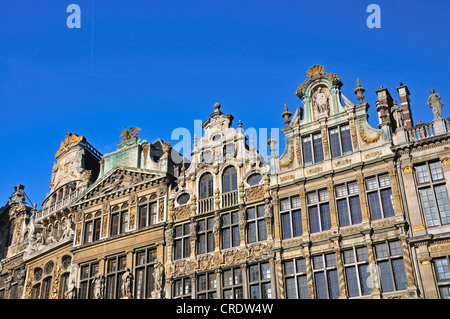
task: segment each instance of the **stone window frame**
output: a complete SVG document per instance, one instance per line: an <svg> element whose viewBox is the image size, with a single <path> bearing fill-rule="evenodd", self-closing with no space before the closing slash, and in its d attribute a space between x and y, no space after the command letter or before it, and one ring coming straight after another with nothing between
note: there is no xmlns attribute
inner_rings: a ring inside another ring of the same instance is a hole
<svg viewBox="0 0 450 319"><path fill-rule="evenodd" d="M185 223L174 226L173 232L174 236L173 247L173 260L177 260L189 257L191 252L190 243L190 224L188 223ZM177 242L181 243L180 250L181 248L181 255L177 257ZM177 229L181 229L181 234L177 235Z"/></svg>
<svg viewBox="0 0 450 319"><path fill-rule="evenodd" d="M346 248L342 250L342 256L344 271L344 275L348 294L349 298L361 297L371 295L372 291L371 285L372 285L369 260L366 246L354 246L350 248ZM358 290L358 295L351 295L350 282L348 269L352 268L356 269L355 270L356 281L355 285ZM352 252L352 260L350 260L350 256L347 255L346 252ZM364 256L358 253L362 251L364 252Z"/></svg>
<svg viewBox="0 0 450 319"><path fill-rule="evenodd" d="M154 246L140 248L135 250L135 270L134 268L135 276L135 295L135 299L145 299L153 297L151 295L155 288L155 284L153 276L153 272L154 266L157 262L157 248ZM138 291L139 275L141 272L143 277L142 279L143 291ZM141 262L139 259L141 253L145 261ZM144 295L140 298L141 293ZM151 288L151 291L148 289Z"/></svg>
<svg viewBox="0 0 450 319"><path fill-rule="evenodd" d="M94 215L95 214L88 214L84 222L83 243L83 244L87 244L92 243L97 241L101 238L102 224L101 216L98 212ZM91 224L92 226L92 230L90 230Z"/></svg>
<svg viewBox="0 0 450 319"><path fill-rule="evenodd" d="M366 191L367 201L368 206L371 220L378 220L395 216L395 210L393 198L392 186L389 177L388 173L381 173L365 178ZM390 202L391 206L388 210L385 206L385 201L383 201L383 196L384 192L390 190ZM369 194L370 195L377 193L377 201L375 202L371 201ZM378 205L380 211L375 211L373 205ZM374 180L376 181L376 185L372 186L372 184L368 184ZM380 214L380 217L376 216L374 219L374 213ZM385 185L380 184L381 179ZM385 183L388 182L388 184ZM389 215L386 214L389 213Z"/></svg>
<svg viewBox="0 0 450 319"><path fill-rule="evenodd" d="M340 227L361 224L363 219L360 199L358 185L356 181L352 181L335 185L335 190L336 210L338 222ZM345 201L346 205L345 206L347 215L346 217L348 220L348 224L343 225L341 216L343 218L341 207L339 203ZM351 200L356 200L359 205L359 211L354 211ZM340 188L345 187L345 194L341 193ZM358 214L359 220L355 222L355 213Z"/></svg>
<svg viewBox="0 0 450 319"><path fill-rule="evenodd" d="M109 226L110 233L110 237L112 236L116 236L124 234L129 230L129 211L130 205L126 202L121 204L116 205L111 209L110 222L110 228ZM117 232L115 233L112 231L115 229L115 225L114 218L117 217ZM116 207L120 207L117 210Z"/></svg>
<svg viewBox="0 0 450 319"><path fill-rule="evenodd" d="M222 270L221 278L222 282L221 289L222 287L222 299L244 299L244 287L245 283L244 282L243 269L239 266L237 267L226 268ZM231 283L226 282L226 275L229 271L231 274ZM228 296L227 292L231 292L232 298L227 298ZM236 280L236 276L240 277L240 282ZM237 272L241 274L239 275L236 275L236 271ZM235 298L236 296L240 296L240 298Z"/></svg>
<svg viewBox="0 0 450 319"><path fill-rule="evenodd" d="M323 162L325 159L325 154L323 142L322 133L320 132L315 132L317 133L312 133L301 137L302 147L302 153L304 161L304 165L306 166L315 164ZM311 161L306 161L307 157L305 152L306 148L305 145L305 141L310 143ZM317 157L319 154L320 153L322 158L319 161ZM316 147L322 150L321 151L321 152L316 152ZM316 140L320 140L321 141L316 143Z"/></svg>
<svg viewBox="0 0 450 319"><path fill-rule="evenodd" d="M405 263L400 240L387 240L375 243L374 242L373 246L375 257L375 261L377 266L380 286L382 292L388 292L405 291L408 285L407 283ZM401 274L396 272L395 266L400 266L394 264L397 260L401 260L403 268ZM388 276L384 278L390 280L389 284L394 288L391 290L387 290L385 285L383 283L383 275ZM379 265L383 263L388 265L390 267L385 269L386 270L390 273L383 273L383 268ZM403 277L402 285L403 283L405 287L399 287L399 283L396 281L400 278ZM392 246L394 243L399 245L396 248L397 252L393 251ZM378 250L378 246L381 249L381 245L385 245L386 249L380 250ZM381 256L380 252L384 253Z"/></svg>
<svg viewBox="0 0 450 319"><path fill-rule="evenodd" d="M198 299L217 299L218 295L217 291L218 285L217 280L220 279L214 271L210 271L208 272L203 272L196 275L196 279L195 281L196 285L195 298ZM202 279L205 278L205 281ZM204 282L204 287L203 285Z"/></svg>
<svg viewBox="0 0 450 319"><path fill-rule="evenodd" d="M174 280L172 286L173 287L172 292L172 298L175 299L192 299L192 284L196 284L192 282L194 281L189 277L182 277ZM181 293L178 294L177 287L177 283L181 283Z"/></svg>
<svg viewBox="0 0 450 319"><path fill-rule="evenodd" d="M247 280L249 299L271 299L275 295L275 291L276 287L272 287L272 277L276 274L272 274L272 270L269 261L265 261L263 262L248 264L247 269ZM256 296L252 293L254 292L253 287L256 287L258 292L258 296ZM268 270L268 277L264 272ZM255 274L255 268L259 273ZM268 269L263 269L264 266ZM256 275L258 278L252 276ZM266 295L264 297L264 291ZM260 298L253 298L258 297Z"/></svg>
<svg viewBox="0 0 450 319"><path fill-rule="evenodd" d="M337 299L340 295L339 290L339 282L337 265L335 252L331 252L318 255L311 256L313 273L313 277L315 297L318 299L332 299L332 294L337 292L333 299ZM319 290L324 290L327 298L320 298L320 294L321 294ZM323 281L319 282L321 279L318 274L323 274Z"/></svg>
<svg viewBox="0 0 450 319"><path fill-rule="evenodd" d="M201 255L209 253L215 251L214 223L214 217L206 217L197 220L198 224L197 238L196 243L196 251L197 255Z"/></svg>
<svg viewBox="0 0 450 319"><path fill-rule="evenodd" d="M351 137L350 125L351 124L348 123L339 125L336 126L328 129L328 133L329 145L331 153L331 158L336 158L352 154L353 152L353 147ZM332 132L333 130L337 130L338 143L340 155L335 155L333 151L333 139L331 138ZM343 131L343 128L347 128L344 131L348 131L347 143L349 144L350 148L350 150L344 151Z"/></svg>
<svg viewBox="0 0 450 319"><path fill-rule="evenodd" d="M122 276L127 266L127 257L125 253L120 253L115 255L106 257L106 262L105 285L105 299L119 299L122 297L126 297L121 295L122 293L121 288Z"/></svg>
<svg viewBox="0 0 450 319"><path fill-rule="evenodd" d="M428 161L423 163L414 165L415 167L415 175L417 182L417 189L419 193L419 198L425 221L428 227L436 227L446 225L450 223L450 211L447 212L448 216L443 217L442 207L440 207L436 189L439 188L443 188L443 192L440 193L446 195L446 202L445 206L449 205L449 195L447 190L445 178L441 161ZM426 190L430 190L432 194L428 193L427 195L432 197L432 202L435 216L431 215L427 211L428 206L425 206L423 191ZM431 165L438 164L439 166L441 178L434 178L436 171L433 172ZM421 174L420 168L424 167L426 170L422 171L427 174L428 181L424 180L424 175ZM447 219L449 222L444 222L443 218Z"/></svg>
<svg viewBox="0 0 450 319"><path fill-rule="evenodd" d="M247 243L254 243L267 240L268 234L266 222L264 216L265 212L264 209L264 205L253 205L246 207L247 223L246 229L247 231ZM254 230L255 236L254 240L249 236L252 236L253 232L251 232L251 227L252 229L254 224ZM250 211L254 209L255 210L254 217L252 217ZM263 229L260 228L260 225L263 225ZM265 234L261 233L265 230Z"/></svg>
<svg viewBox="0 0 450 319"><path fill-rule="evenodd" d="M240 246L240 240L241 242L239 227L239 215L238 211L231 211L221 214L222 221L221 230L222 234L221 239L222 248L225 249ZM225 236L225 232L229 232L229 236ZM227 222L227 217L229 217L229 222ZM227 244L224 242L227 241Z"/></svg>
<svg viewBox="0 0 450 319"><path fill-rule="evenodd" d="M289 260L285 260L283 263L284 277L286 297L288 299L309 299L308 285L307 278L306 259L302 257ZM288 281L293 281L293 289L295 292L295 296L289 294L288 288L289 284Z"/></svg>
<svg viewBox="0 0 450 319"><path fill-rule="evenodd" d="M450 256L441 256L443 257L438 257L433 259L434 268L436 284L439 296L442 299L450 299ZM439 260L444 260L446 263L446 267L444 275L447 278L440 278L440 274L443 272L439 270L439 268L443 268L441 264L439 267L437 261L441 261Z"/></svg>
<svg viewBox="0 0 450 319"><path fill-rule="evenodd" d="M99 271L99 261L89 261L91 262L86 262L79 265L80 269L79 290L78 299L94 299L94 286L92 282L96 275ZM87 276L83 277L83 269L87 269Z"/></svg>
<svg viewBox="0 0 450 319"><path fill-rule="evenodd" d="M138 229L140 229L157 224L158 222L158 201L154 200L155 201L146 200L144 201L140 200L138 206ZM145 225L142 225L143 220L142 215L142 208L145 208Z"/></svg>
<svg viewBox="0 0 450 319"><path fill-rule="evenodd" d="M320 189L313 191L307 193L306 195L309 220L310 233L317 233L330 230L332 226L331 215L331 207L330 207L328 190L326 189ZM318 226L318 230L313 229L313 219L312 209L317 209L317 221L314 222ZM315 194L316 200L311 196ZM327 210L321 209L328 206Z"/></svg>
<svg viewBox="0 0 450 319"><path fill-rule="evenodd" d="M280 213L281 231L281 235L282 239L286 239L293 238L303 236L302 213L300 195L293 195L280 199ZM287 222L289 222L289 231L287 228ZM299 216L295 217L297 212L299 212ZM293 199L296 199L295 206ZM295 231L297 228L298 232ZM283 218L286 217L287 219Z"/></svg>

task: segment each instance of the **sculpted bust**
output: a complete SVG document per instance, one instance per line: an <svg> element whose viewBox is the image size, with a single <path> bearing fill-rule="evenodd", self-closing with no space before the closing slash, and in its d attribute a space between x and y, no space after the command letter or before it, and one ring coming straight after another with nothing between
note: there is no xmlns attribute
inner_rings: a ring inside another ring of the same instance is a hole
<svg viewBox="0 0 450 319"><path fill-rule="evenodd" d="M442 112L443 102L442 102L440 97L439 94L435 93L435 90L431 88L430 93L427 103L432 109L434 117L435 118L442 118Z"/></svg>

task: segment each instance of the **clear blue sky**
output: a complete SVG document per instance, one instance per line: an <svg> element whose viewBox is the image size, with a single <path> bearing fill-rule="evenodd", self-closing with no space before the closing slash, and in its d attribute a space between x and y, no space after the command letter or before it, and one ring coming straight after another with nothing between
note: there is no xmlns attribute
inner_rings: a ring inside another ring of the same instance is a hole
<svg viewBox="0 0 450 319"><path fill-rule="evenodd" d="M83 136L102 153L114 152L124 125L141 127L140 137L152 141L159 137L169 142L174 128L183 127L193 130L194 120L205 120L214 109L214 102L220 102L224 113L233 115L244 123L244 128L284 128L282 116L284 102L292 111L302 103L295 94L298 85L305 79L308 68L315 64L325 65L325 71L338 74L344 84L342 92L356 103L355 88L356 78L360 78L370 110L370 121L375 127L378 122L375 109L376 91L383 84L397 100L396 88L401 81L410 88L414 120L432 121L432 112L425 103L432 87L440 94L444 103L444 116L450 116L450 75L449 58L450 4L448 0L424 1L377 0L313 1L259 1L87 0L2 1L0 8L0 146L2 153L0 169L0 206L5 205L16 184L24 184L27 195L40 206L47 192L55 153L66 132L73 132ZM377 3L381 9L381 29L369 29L366 25L367 5ZM66 8L73 2L81 7L81 29L68 29Z"/></svg>

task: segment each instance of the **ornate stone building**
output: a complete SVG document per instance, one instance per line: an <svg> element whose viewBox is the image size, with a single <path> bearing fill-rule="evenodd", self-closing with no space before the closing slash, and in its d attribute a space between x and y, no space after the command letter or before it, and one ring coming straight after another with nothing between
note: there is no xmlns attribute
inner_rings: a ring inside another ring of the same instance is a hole
<svg viewBox="0 0 450 319"><path fill-rule="evenodd" d="M414 124L407 85L397 87L399 105L386 88L376 90L379 127L372 127L368 121L369 104L365 102L359 78L354 92L359 102L355 103L341 93L342 82L336 74L326 73L323 66L315 65L308 70L307 77L295 92L304 104L291 113L286 104L283 112L285 149L279 157L276 151L277 141L271 136L268 142L271 154L265 159L255 148L252 135L249 140L241 122L233 127L233 116L222 113L219 102L202 125L202 136L194 139L190 161L159 139L152 143L139 139L139 128L125 129L116 151L102 155L82 137L68 132L57 153L48 193L39 211L28 205L23 185L17 185L10 199L0 211L0 298L50 299L189 298L205 299L278 298L327 299L338 298L449 298L450 280L450 202L449 118L443 117L441 98L433 89L427 102L433 113L434 121Z"/></svg>

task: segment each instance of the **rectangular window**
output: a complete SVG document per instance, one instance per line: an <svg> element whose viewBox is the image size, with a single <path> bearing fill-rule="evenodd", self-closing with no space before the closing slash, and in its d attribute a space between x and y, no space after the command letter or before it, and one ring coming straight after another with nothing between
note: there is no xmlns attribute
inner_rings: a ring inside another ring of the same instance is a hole
<svg viewBox="0 0 450 319"><path fill-rule="evenodd" d="M286 293L288 299L308 299L308 288L306 272L306 266L305 259L301 258L291 260L284 263L285 280L286 286Z"/></svg>
<svg viewBox="0 0 450 319"><path fill-rule="evenodd" d="M370 212L372 220L384 218L391 217L395 215L392 192L390 185L389 175L380 175L370 178L366 178L367 195L369 207Z"/></svg>
<svg viewBox="0 0 450 319"><path fill-rule="evenodd" d="M267 239L267 234L266 223L264 217L264 207L262 204L261 206L257 206L247 209L247 224L248 232L247 237L249 243L265 240Z"/></svg>
<svg viewBox="0 0 450 319"><path fill-rule="evenodd" d="M197 253L202 254L214 251L215 247L213 230L214 224L214 218L209 218L205 219L199 220L198 225L198 230Z"/></svg>
<svg viewBox="0 0 450 319"><path fill-rule="evenodd" d="M250 299L268 299L272 298L271 288L271 284L270 280L271 276L270 266L269 263L262 263L260 264L250 265L249 270L249 285Z"/></svg>
<svg viewBox="0 0 450 319"><path fill-rule="evenodd" d="M311 164L313 163L312 146L311 141L311 137L307 137L302 139L303 143L303 151L304 161L305 165Z"/></svg>
<svg viewBox="0 0 450 319"><path fill-rule="evenodd" d="M377 244L375 245L376 261L379 268L380 274L381 287L383 292L402 290L407 288L406 272L405 271L400 241L392 241L390 242Z"/></svg>
<svg viewBox="0 0 450 319"><path fill-rule="evenodd" d="M147 203L139 206L139 228L147 227L148 226L153 225L156 223L157 213L157 204L158 203L155 202L151 203Z"/></svg>
<svg viewBox="0 0 450 319"><path fill-rule="evenodd" d="M315 134L314 136L313 134L314 152L314 158L316 163L320 162L324 160L324 156L322 139L322 135L320 134Z"/></svg>
<svg viewBox="0 0 450 319"><path fill-rule="evenodd" d="M84 242L85 244L89 243L94 242L100 239L101 225L101 220L100 218L89 221L85 223L85 233Z"/></svg>
<svg viewBox="0 0 450 319"><path fill-rule="evenodd" d="M231 268L233 269L224 270L222 274L223 282L222 286L223 288L223 299L243 299L243 285L242 272L241 268Z"/></svg>
<svg viewBox="0 0 450 319"><path fill-rule="evenodd" d="M353 150L352 145L350 129L349 124L341 126L329 130L331 153L333 158L338 157L342 155L346 155L351 154Z"/></svg>
<svg viewBox="0 0 450 319"><path fill-rule="evenodd" d="M310 227L311 233L323 231L331 229L331 218L329 205L328 192L326 189L307 193L308 203L308 207L310 223Z"/></svg>
<svg viewBox="0 0 450 319"><path fill-rule="evenodd" d="M340 297L335 255L336 254L332 253L330 254L325 254L313 257L313 268L315 287L315 291L317 299L336 299Z"/></svg>
<svg viewBox="0 0 450 319"><path fill-rule="evenodd" d="M183 224L185 225L181 225L175 226L174 231L174 260L178 259L185 258L190 256L190 241L189 234L190 236L189 228L189 224Z"/></svg>
<svg viewBox="0 0 450 319"><path fill-rule="evenodd" d="M340 226L345 226L353 224L357 224L362 222L362 216L360 202L358 192L358 187L356 182L353 182L342 185L336 186L336 193L339 222Z"/></svg>
<svg viewBox="0 0 450 319"><path fill-rule="evenodd" d="M206 273L208 274L204 274L198 275L197 282L197 299L216 299L217 297L217 281L216 274L214 273Z"/></svg>
<svg viewBox="0 0 450 319"><path fill-rule="evenodd" d="M415 167L418 183L418 189L420 196L423 211L424 211L428 227L445 225L450 223L450 205L444 177L441 162L434 162L430 163L426 163Z"/></svg>
<svg viewBox="0 0 450 319"><path fill-rule="evenodd" d="M225 248L235 247L240 245L239 219L238 212L227 213L222 215L222 247Z"/></svg>
<svg viewBox="0 0 450 319"><path fill-rule="evenodd" d="M182 278L174 281L173 286L173 298L176 299L190 299L193 297L191 296L192 290L192 283L190 278Z"/></svg>
<svg viewBox="0 0 450 319"><path fill-rule="evenodd" d="M371 287L372 287L371 279L368 264L367 251L366 247L361 247L357 248L353 247L355 248L344 250L343 252L345 273L348 293L349 293L349 297L354 297L358 296L369 295L372 291Z"/></svg>
<svg viewBox="0 0 450 319"><path fill-rule="evenodd" d="M156 248L150 247L136 251L135 256L136 256L135 267L135 299L146 299L152 297L151 292L156 288L153 275L154 270L154 266L157 260L156 257Z"/></svg>
<svg viewBox="0 0 450 319"><path fill-rule="evenodd" d="M94 299L94 295L93 290L94 286L92 282L99 269L99 262L91 262L80 265L80 283L79 294L78 299Z"/></svg>
<svg viewBox="0 0 450 319"><path fill-rule="evenodd" d="M280 212L282 224L282 235L283 239L294 237L302 236L302 223L300 203L300 196L294 196L280 201Z"/></svg>

